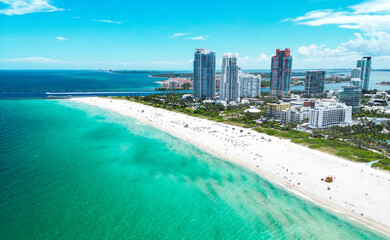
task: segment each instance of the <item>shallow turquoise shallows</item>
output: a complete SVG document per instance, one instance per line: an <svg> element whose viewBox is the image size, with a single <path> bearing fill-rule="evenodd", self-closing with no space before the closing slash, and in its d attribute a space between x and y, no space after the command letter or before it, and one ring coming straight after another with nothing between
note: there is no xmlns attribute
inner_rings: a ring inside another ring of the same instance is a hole
<svg viewBox="0 0 390 240"><path fill-rule="evenodd" d="M166 133L117 114L66 100L61 101L47 100L31 100L27 101L0 101L0 239L192 239L383 239L387 238L362 225L318 207L312 203L301 199L239 166L214 157L181 140L175 138Z"/></svg>

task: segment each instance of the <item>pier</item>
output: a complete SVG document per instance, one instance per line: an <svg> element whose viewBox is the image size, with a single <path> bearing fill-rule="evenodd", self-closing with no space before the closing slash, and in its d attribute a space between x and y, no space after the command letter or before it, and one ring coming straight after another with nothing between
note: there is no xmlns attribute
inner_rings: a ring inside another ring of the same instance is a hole
<svg viewBox="0 0 390 240"><path fill-rule="evenodd" d="M0 98L0 100L48 100L65 99L69 99L73 97L75 97L70 95L68 96L55 96L39 97L28 97L12 98ZM90 96L76 96L79 97L92 97Z"/></svg>

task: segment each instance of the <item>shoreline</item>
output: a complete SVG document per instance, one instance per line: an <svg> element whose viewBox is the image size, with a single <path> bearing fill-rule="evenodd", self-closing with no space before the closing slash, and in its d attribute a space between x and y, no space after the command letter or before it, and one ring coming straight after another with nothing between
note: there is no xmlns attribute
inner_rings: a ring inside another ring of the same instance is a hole
<svg viewBox="0 0 390 240"><path fill-rule="evenodd" d="M92 105L118 113L122 115L136 119L141 122L164 131L173 136L182 139L211 154L220 158L240 165L272 183L279 185L301 198L310 201L323 208L344 216L390 236L390 173L368 167L361 163L357 163L342 159L332 155L292 143L287 140L270 136L247 129L219 123L137 103L123 100L117 100L106 98L72 98L71 101ZM335 175L335 182L330 184L320 180L328 175ZM213 148L209 147L213 143ZM188 127L184 127L187 123Z"/></svg>

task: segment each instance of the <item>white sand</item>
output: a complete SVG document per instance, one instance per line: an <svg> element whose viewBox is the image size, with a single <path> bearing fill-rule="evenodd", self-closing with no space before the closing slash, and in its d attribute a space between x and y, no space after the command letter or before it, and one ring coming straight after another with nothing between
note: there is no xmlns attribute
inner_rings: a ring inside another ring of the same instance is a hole
<svg viewBox="0 0 390 240"><path fill-rule="evenodd" d="M273 182L282 184L287 189L302 197L308 198L321 206L346 215L390 235L390 175L387 171L376 170L361 163L356 163L325 153L292 143L288 140L281 139L256 132L251 130L193 117L133 102L103 98L76 98L72 100L100 107L131 117L165 131L172 135L188 141L200 148L220 157L239 164L256 172L261 176ZM327 183L320 179L325 179L329 174L335 177L334 183Z"/></svg>

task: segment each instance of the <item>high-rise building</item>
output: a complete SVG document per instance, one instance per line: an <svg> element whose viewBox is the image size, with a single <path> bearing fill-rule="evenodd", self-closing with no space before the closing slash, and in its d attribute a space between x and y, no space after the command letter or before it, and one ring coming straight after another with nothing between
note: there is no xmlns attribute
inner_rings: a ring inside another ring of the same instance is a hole
<svg viewBox="0 0 390 240"><path fill-rule="evenodd" d="M290 93L291 77L292 61L292 57L290 54L290 49L286 48L283 52L279 49L276 50L276 55L272 57L271 62L271 67L270 88L270 95L275 96L284 97Z"/></svg>
<svg viewBox="0 0 390 240"><path fill-rule="evenodd" d="M316 96L320 95L324 93L325 73L325 71L321 70L317 70L319 71L307 71L306 74L305 85L305 89L304 93L307 95L312 96Z"/></svg>
<svg viewBox="0 0 390 240"><path fill-rule="evenodd" d="M362 60L358 60L357 63L357 67L360 68L360 78L362 82L362 89L367 90L368 90L369 86L370 75L371 67L371 57L363 57Z"/></svg>
<svg viewBox="0 0 390 240"><path fill-rule="evenodd" d="M360 78L361 74L361 69L359 68L354 68L353 70L352 68L351 75L351 79L354 78Z"/></svg>
<svg viewBox="0 0 390 240"><path fill-rule="evenodd" d="M203 49L196 49L194 56L194 67L193 71L194 79L194 98L199 99L199 98L206 99L214 98L216 90L215 75L216 55L214 51L210 51Z"/></svg>
<svg viewBox="0 0 390 240"><path fill-rule="evenodd" d="M260 96L261 88L261 75L257 75L246 73L241 72L243 71L239 71L240 94L240 97L251 97L251 98L255 97Z"/></svg>
<svg viewBox="0 0 390 240"><path fill-rule="evenodd" d="M360 78L360 77L358 78L351 78L351 79L350 83L355 86L361 88L362 88L362 82Z"/></svg>
<svg viewBox="0 0 390 240"><path fill-rule="evenodd" d="M347 105L352 107L352 114L359 113L360 109L361 93L361 88L352 84L348 86L342 86L343 90L340 94L339 96L339 100Z"/></svg>
<svg viewBox="0 0 390 240"><path fill-rule="evenodd" d="M220 85L219 99L228 103L232 101L239 101L240 97L240 90L238 72L239 72L238 61L238 53L225 53L223 54Z"/></svg>

